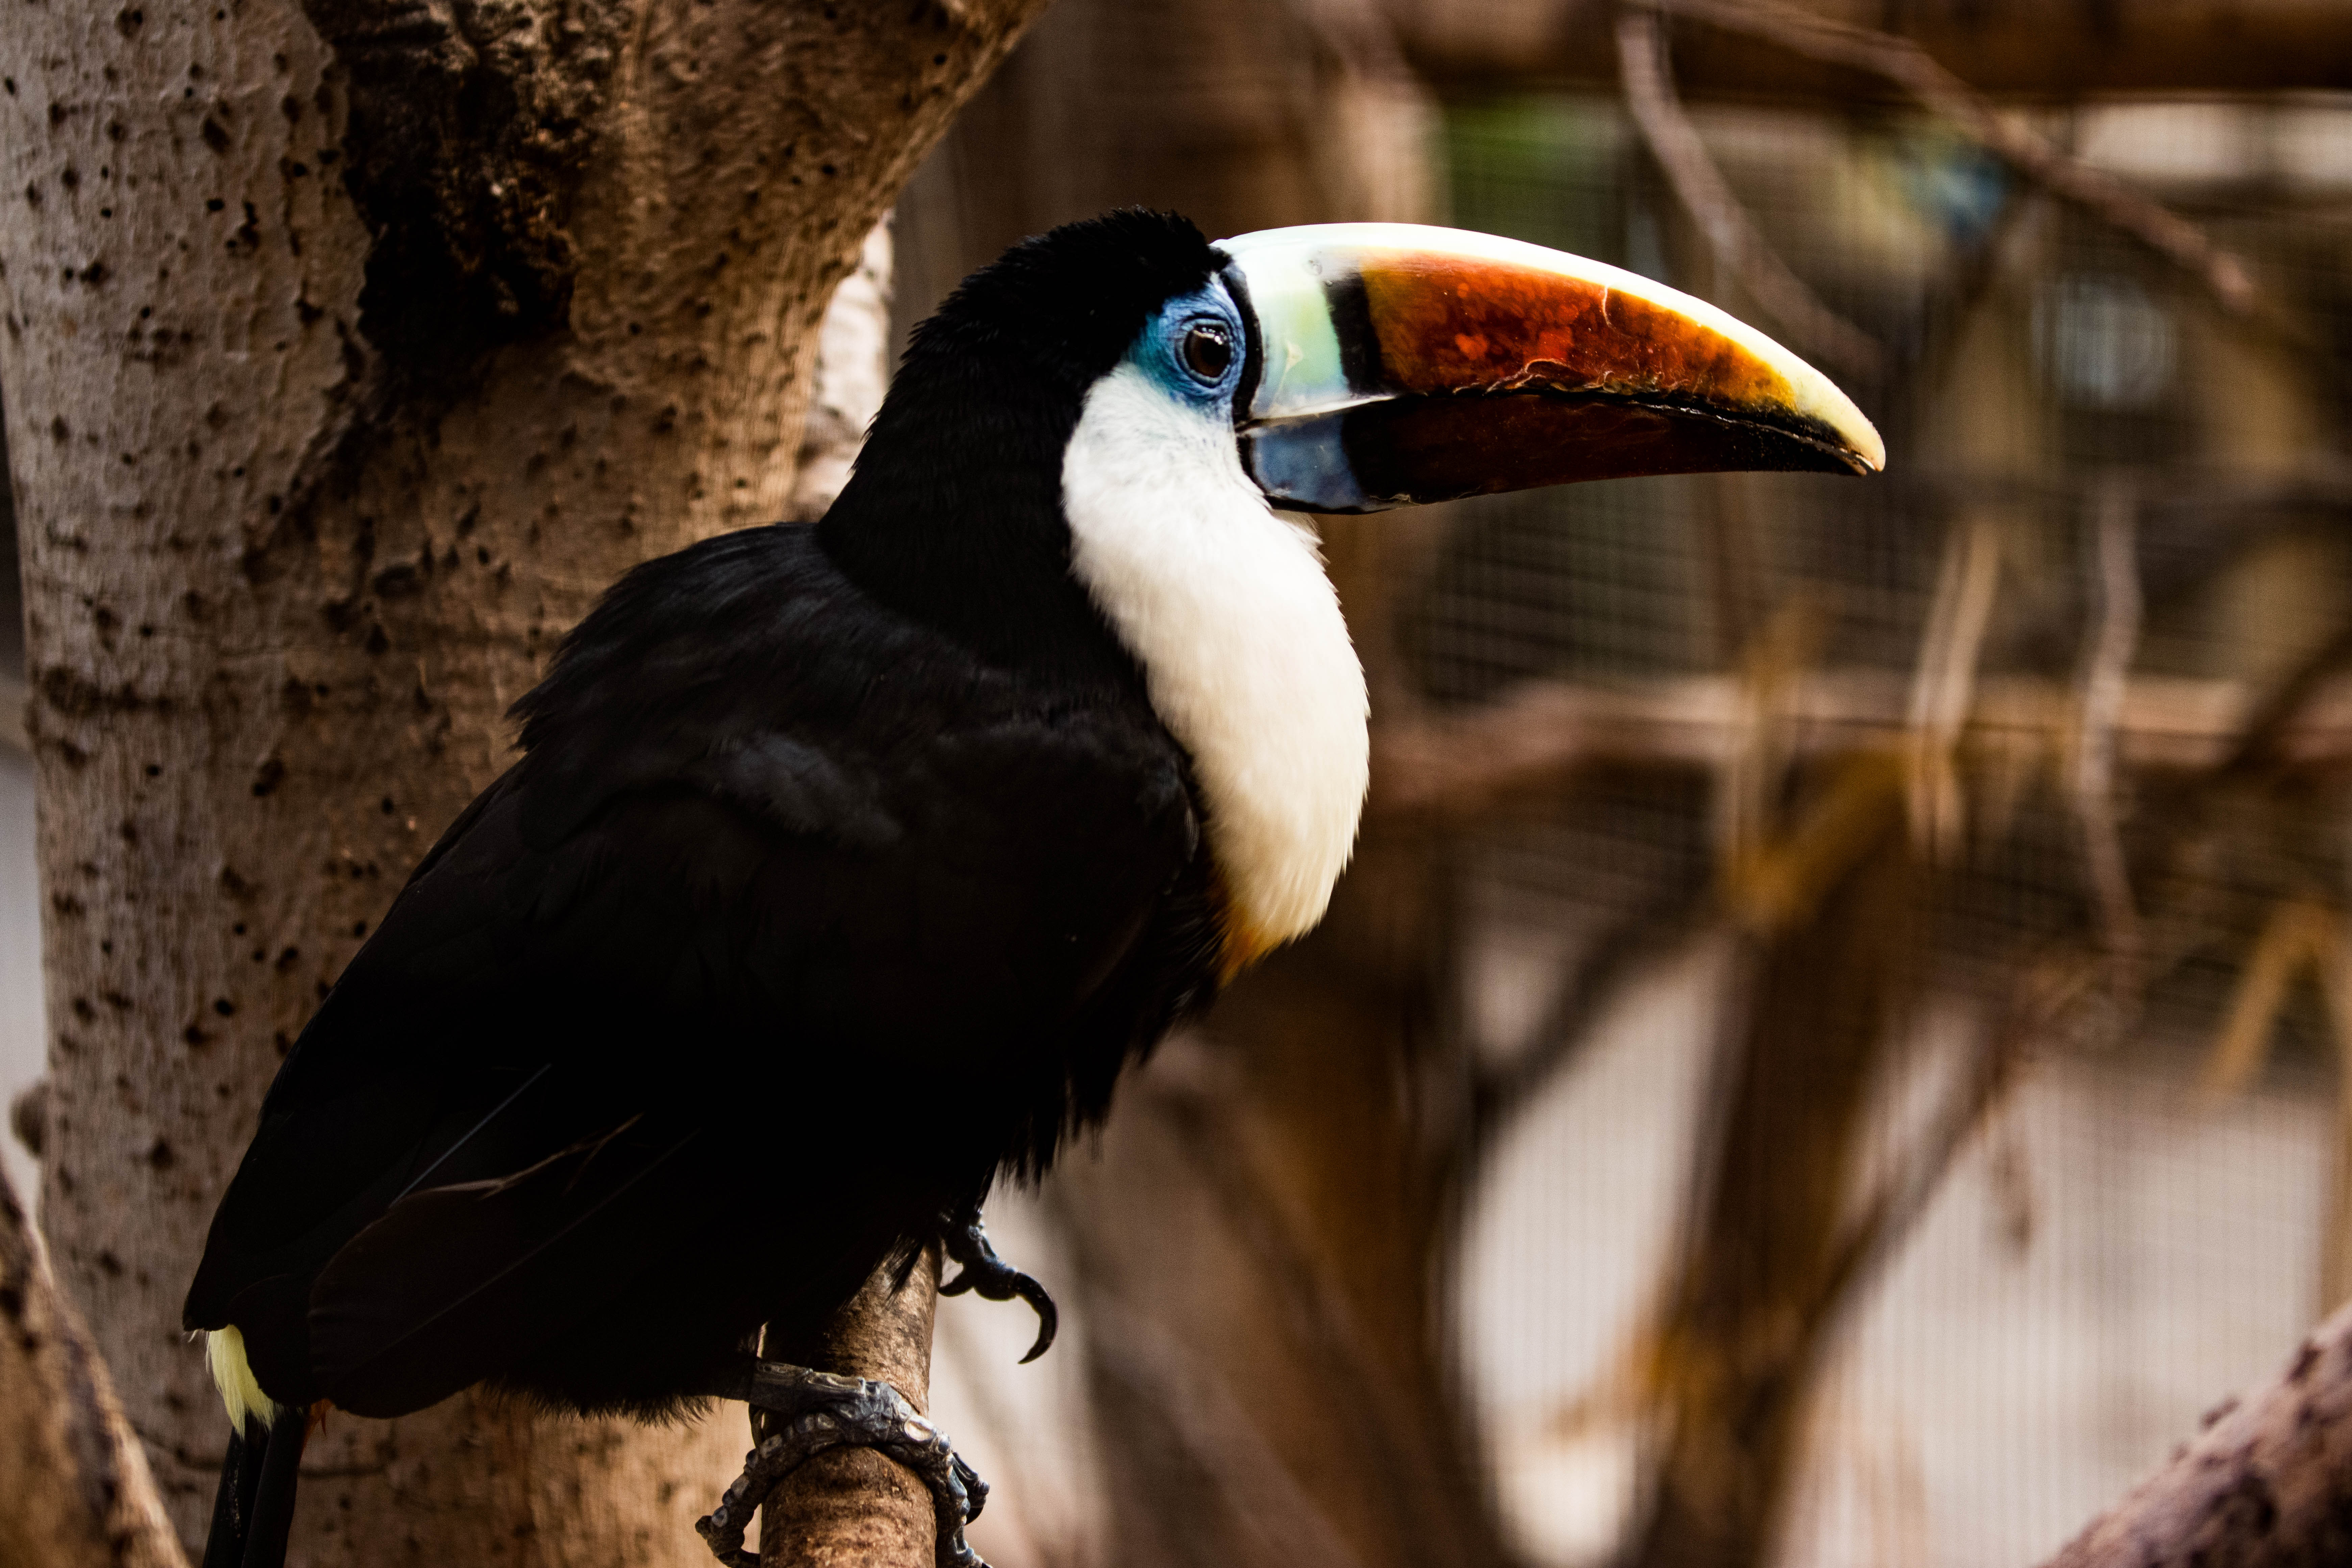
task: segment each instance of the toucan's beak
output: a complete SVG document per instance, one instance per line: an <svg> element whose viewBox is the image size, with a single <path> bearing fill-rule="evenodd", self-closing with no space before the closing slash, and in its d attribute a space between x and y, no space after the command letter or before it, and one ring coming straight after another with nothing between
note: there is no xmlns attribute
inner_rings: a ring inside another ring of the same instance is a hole
<svg viewBox="0 0 2352 1568"><path fill-rule="evenodd" d="M1222 241L1227 283L1251 321L1252 342L1234 415L1245 468L1277 507L1343 513L1586 479L1720 470L1878 471L1885 447L1873 425L1827 377L1769 338L1712 306L1633 273L1558 251L1480 234L1413 225L1346 224L1272 229Z"/></svg>

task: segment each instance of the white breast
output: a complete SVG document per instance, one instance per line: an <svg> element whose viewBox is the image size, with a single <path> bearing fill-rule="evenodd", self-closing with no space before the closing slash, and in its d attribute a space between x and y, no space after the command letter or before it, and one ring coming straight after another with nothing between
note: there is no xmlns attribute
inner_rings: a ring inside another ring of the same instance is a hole
<svg viewBox="0 0 2352 1568"><path fill-rule="evenodd" d="M1206 809L1208 840L1242 943L1259 950L1303 934L1318 921L1351 851L1368 782L1367 686L1313 534L1300 521L1274 512L1241 469L1231 426L1216 413L1185 406L1127 363L1094 386L1064 458L1063 499L1074 542L1073 570L1142 668L1158 716L1191 755Z"/></svg>

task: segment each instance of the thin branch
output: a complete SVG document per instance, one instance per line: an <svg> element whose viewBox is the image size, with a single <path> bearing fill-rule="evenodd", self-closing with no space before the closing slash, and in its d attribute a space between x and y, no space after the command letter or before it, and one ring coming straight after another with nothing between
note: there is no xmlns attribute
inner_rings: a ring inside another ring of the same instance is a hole
<svg viewBox="0 0 2352 1568"><path fill-rule="evenodd" d="M1965 816L1954 756L1976 696L1979 665L1999 579L2002 553L2000 525L1979 516L1958 524L1949 536L1915 668L1906 735L1908 806L1914 839L1932 861L1948 862L1956 858L1965 834Z"/></svg>
<svg viewBox="0 0 2352 1568"><path fill-rule="evenodd" d="M1822 1274L1816 1311L1831 1311L1863 1300L1863 1287L1892 1259L1930 1206L1951 1167L2004 1100L2021 1062L2074 1022L2086 1000L2094 994L2095 969L2090 963L2060 962L2042 965L2019 986L2017 998L1982 1038L1965 1081L1946 1100L1930 1129L1916 1142L1900 1172L1879 1186L1843 1231Z"/></svg>
<svg viewBox="0 0 2352 1568"><path fill-rule="evenodd" d="M2243 734L2227 762L2217 772L2216 783L2261 775L2296 759L2291 741L2297 723L2324 701L2328 679L2352 660L2352 618L2347 618L2327 643L2314 651L2290 675L2272 690L2247 723Z"/></svg>
<svg viewBox="0 0 2352 1568"><path fill-rule="evenodd" d="M2328 1205L2320 1258L2321 1310L2330 1311L2352 1300L2352 943L2347 943L2352 924L2338 914L2315 957L2321 987L2333 1029L2337 1055L2337 1109Z"/></svg>
<svg viewBox="0 0 2352 1568"><path fill-rule="evenodd" d="M1666 62L1658 19L1649 13L1631 9L1619 17L1617 34L1623 89L1631 116L1681 201L1709 244L1719 267L1753 298L1806 355L1848 374L1873 378L1883 373L1886 358L1883 344L1825 305L1769 247L1711 158L1678 99Z"/></svg>
<svg viewBox="0 0 2352 1568"><path fill-rule="evenodd" d="M2137 649L2143 609L2136 551L2137 500L2129 479L2115 475L2099 490L2095 524L2095 562L2098 585L2097 617L2082 669L2080 724L2073 770L2076 816L2083 834L2087 872L2105 949L2118 964L2132 963L2141 946L2140 924L2121 837L2116 800L2116 731L2126 699L2130 664Z"/></svg>
<svg viewBox="0 0 2352 1568"><path fill-rule="evenodd" d="M1643 5L1730 31L1766 39L1806 58L1868 71L1896 83L1926 109L1956 125L2024 175L2140 241L2198 278L2227 312L2240 317L2253 313L2258 291L2243 263L2189 221L1999 113L1988 100L1908 38L1809 14L1780 0L1640 0Z"/></svg>
<svg viewBox="0 0 2352 1568"><path fill-rule="evenodd" d="M1087 1342L1096 1368L1139 1405L1152 1410L1226 1504L1242 1529L1261 1536L1260 1562L1290 1563L1295 1568L1365 1568L1360 1556L1227 1386L1220 1369L1190 1353L1181 1342L1104 1289L1088 1291L1086 1312L1095 1331Z"/></svg>
<svg viewBox="0 0 2352 1568"><path fill-rule="evenodd" d="M1500 1131L1532 1103L1588 1040L1599 1017L1651 963L1696 931L1713 902L1714 884L1708 877L1673 886L1616 922L1579 953L1575 965L1533 1036L1534 1043L1506 1065L1480 1076L1473 1089L1469 1145L1474 1150L1497 1148Z"/></svg>
<svg viewBox="0 0 2352 1568"><path fill-rule="evenodd" d="M2283 900L2272 910L2238 972L2236 986L2199 1079L2199 1096L2210 1103L2234 1099L2252 1083L2266 1063L2279 1017L2295 979L2307 965L2326 965L2336 956L2337 917L2330 907L2306 893Z"/></svg>
<svg viewBox="0 0 2352 1568"><path fill-rule="evenodd" d="M1280 1302L1300 1349L1320 1363L1318 1384L1344 1408L1357 1438L1357 1463L1373 1476L1378 1492L1391 1503L1392 1525L1412 1541L1461 1542L1444 1509L1433 1506L1425 1448L1412 1439L1427 1424L1401 1394L1391 1366L1339 1281L1297 1244L1240 1140L1232 1106L1191 1091L1168 1089L1154 1097L1154 1108L1180 1135L1176 1144L1200 1188L1210 1194L1256 1276Z"/></svg>

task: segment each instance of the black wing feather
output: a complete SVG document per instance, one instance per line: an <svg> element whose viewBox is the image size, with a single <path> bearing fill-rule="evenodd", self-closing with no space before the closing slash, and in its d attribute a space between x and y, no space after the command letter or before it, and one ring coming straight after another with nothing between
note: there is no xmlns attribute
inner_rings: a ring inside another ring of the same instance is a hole
<svg viewBox="0 0 2352 1568"><path fill-rule="evenodd" d="M680 1329L760 1320L803 1295L827 1309L949 1194L977 1195L1000 1161L1042 1166L1072 1121L1099 1111L1118 1068L1199 993L1213 945L1186 763L1132 686L1080 693L977 665L965 651L874 608L833 572L805 530L734 534L639 571L576 633L551 679L520 706L529 752L445 834L303 1035L265 1102L261 1128L219 1212L186 1310L190 1327L226 1323L238 1301L282 1300L287 1279L310 1279L306 1343L256 1348L255 1367L278 1398L324 1396L365 1414L412 1409L485 1376L507 1376L583 1403L650 1402L680 1367L645 1365L592 1387L558 1367L569 1336L634 1312ZM729 1242L745 1255L729 1287L713 1289L706 1250ZM872 1106L887 1106L891 1159L877 1169ZM273 1385L269 1366L310 1365L310 1388ZM782 1154L796 1173L786 1194L761 1175Z"/></svg>

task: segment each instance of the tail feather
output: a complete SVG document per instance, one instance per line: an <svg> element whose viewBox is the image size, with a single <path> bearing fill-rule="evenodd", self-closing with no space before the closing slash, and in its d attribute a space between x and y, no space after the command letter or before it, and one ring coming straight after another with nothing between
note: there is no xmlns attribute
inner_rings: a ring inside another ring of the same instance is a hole
<svg viewBox="0 0 2352 1568"><path fill-rule="evenodd" d="M301 1411L278 1405L271 1423L252 1415L231 1436L201 1568L282 1568L289 1544L300 1459L309 1426Z"/></svg>
<svg viewBox="0 0 2352 1568"><path fill-rule="evenodd" d="M232 1429L201 1568L241 1568L260 1476L262 1453L268 1438L268 1428L256 1417L249 1417L240 1428Z"/></svg>

